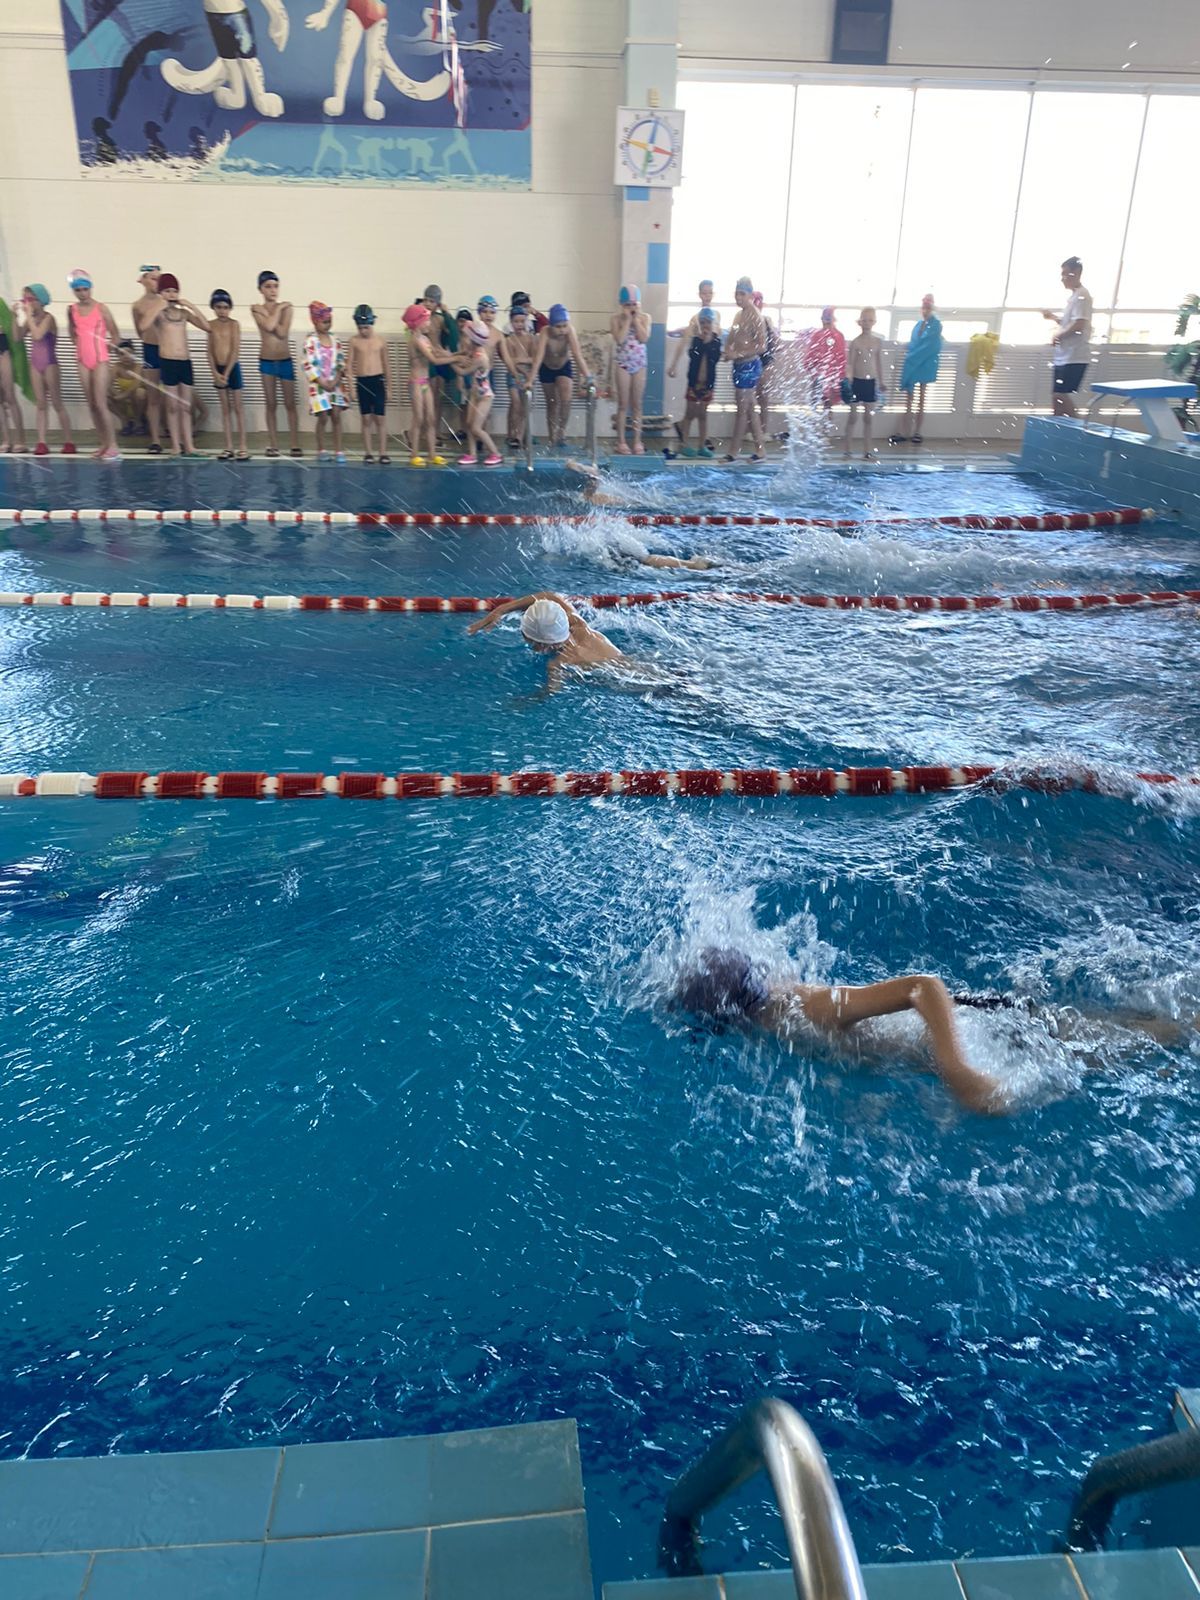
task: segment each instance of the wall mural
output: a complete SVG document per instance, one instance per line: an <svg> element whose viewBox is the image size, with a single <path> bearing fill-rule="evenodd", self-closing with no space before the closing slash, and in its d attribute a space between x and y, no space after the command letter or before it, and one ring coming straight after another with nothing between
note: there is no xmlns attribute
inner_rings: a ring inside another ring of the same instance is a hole
<svg viewBox="0 0 1200 1600"><path fill-rule="evenodd" d="M530 187L531 0L60 0L81 159L88 175L135 174L174 181L352 183L379 186L411 184L510 189Z"/></svg>

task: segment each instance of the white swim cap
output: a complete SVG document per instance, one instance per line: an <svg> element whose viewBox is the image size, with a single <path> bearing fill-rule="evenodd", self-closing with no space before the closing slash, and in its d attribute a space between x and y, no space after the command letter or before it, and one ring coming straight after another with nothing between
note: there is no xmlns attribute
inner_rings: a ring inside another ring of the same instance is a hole
<svg viewBox="0 0 1200 1600"><path fill-rule="evenodd" d="M557 646L565 643L569 637L570 631L569 617L565 609L554 600L538 599L524 611L521 626L522 635L532 644Z"/></svg>

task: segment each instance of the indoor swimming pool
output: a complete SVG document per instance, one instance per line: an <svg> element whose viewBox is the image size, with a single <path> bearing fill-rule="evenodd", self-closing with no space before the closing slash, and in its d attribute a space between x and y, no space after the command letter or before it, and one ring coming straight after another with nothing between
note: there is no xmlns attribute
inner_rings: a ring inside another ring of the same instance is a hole
<svg viewBox="0 0 1200 1600"><path fill-rule="evenodd" d="M37 800L0 802L0 998L10 1017L0 1073L4 1301L11 1346L0 1406L2 1456L196 1449L469 1428L563 1415L579 1418L594 1570L606 1580L650 1573L665 1493L707 1436L762 1392L795 1402L826 1449L863 1562L1048 1550L1062 1534L1074 1484L1095 1452L1154 1426L1172 1383L1192 1372L1200 1280L1194 1220L1200 1134L1194 1018L1200 1011L1200 793L1130 783L1130 770L1200 773L1196 606L1073 614L839 612L719 602L588 613L638 668L568 678L555 695L513 623L470 637L467 615L0 607L1 771L250 770L315 772L1004 764L1097 770L1102 793L991 790L887 799L413 800L404 803ZM851 534L792 527L630 528L618 504L577 525L444 529L79 525L0 529L0 590L478 596L671 590L966 595L1200 588L1197 534L1178 520L1082 531L974 533L924 522ZM1012 1115L977 1119L957 1110L934 1079L897 1064L907 1025L884 1031L876 1063L690 1026L668 999L689 955L735 943L773 974L851 982L932 970L956 992L1011 997L1017 1004L963 1013L969 1055L1006 1084ZM703 469L618 480L629 509L903 516L1099 508L1107 503L1009 472L723 474ZM211 504L380 509L419 502L368 473L266 468L204 485ZM486 480L417 478L423 508L581 510L554 476ZM779 1561L782 1533L764 1485L714 1521L710 1570ZM174 469L126 468L112 505L181 505ZM57 469L53 504L96 505L103 478ZM719 560L711 572L647 570L644 550ZM25 466L4 469L6 504L45 504Z"/></svg>

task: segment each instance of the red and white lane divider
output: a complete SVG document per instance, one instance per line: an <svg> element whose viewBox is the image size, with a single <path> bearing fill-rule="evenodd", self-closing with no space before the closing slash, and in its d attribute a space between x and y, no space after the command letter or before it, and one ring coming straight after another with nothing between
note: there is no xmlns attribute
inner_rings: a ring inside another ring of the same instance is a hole
<svg viewBox="0 0 1200 1600"><path fill-rule="evenodd" d="M575 595L570 599L600 609L629 609L664 603L693 602L713 604L748 603L840 611L869 610L924 612L1000 611L1019 612L1070 612L1108 608L1159 608L1200 603L1200 590L1064 594L1056 593L1001 596L847 595L693 589L689 590ZM515 597L279 594L190 594L143 592L36 591L32 592L0 592L0 608L82 608L189 609L422 613L485 613Z"/></svg>
<svg viewBox="0 0 1200 1600"><path fill-rule="evenodd" d="M370 512L226 509L36 509L0 508L0 524L151 523L210 525L446 527L521 526L542 524L575 525L590 521L596 513L562 514L512 514L405 512ZM943 526L979 531L1029 531L1074 530L1130 525L1154 519L1154 509L1126 507L1092 512L997 515L974 515L826 518L723 514L691 515L661 513L627 515L624 520L635 527L807 527L840 530L868 527Z"/></svg>
<svg viewBox="0 0 1200 1600"><path fill-rule="evenodd" d="M1126 792L1119 786L1134 780L1145 785L1200 787L1200 775L1179 776L1156 772L1137 772L1104 779L1090 769L1014 769L975 765L818 769L653 769L556 773L551 771L455 773L298 773L171 771L54 772L0 775L0 799L59 796L111 799L296 799L300 798L397 799L520 797L712 797L730 795L757 797L830 797L841 794L864 797L937 793L979 785L994 789L1024 788L1050 794L1082 789L1089 792Z"/></svg>

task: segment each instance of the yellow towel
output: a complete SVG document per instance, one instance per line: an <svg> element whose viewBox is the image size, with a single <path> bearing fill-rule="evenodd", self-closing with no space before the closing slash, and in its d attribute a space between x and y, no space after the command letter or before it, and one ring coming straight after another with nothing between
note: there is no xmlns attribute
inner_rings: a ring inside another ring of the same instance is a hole
<svg viewBox="0 0 1200 1600"><path fill-rule="evenodd" d="M994 367L999 343L999 335L991 331L974 334L970 339L966 360L967 373L970 377L977 380L982 373L991 373Z"/></svg>

